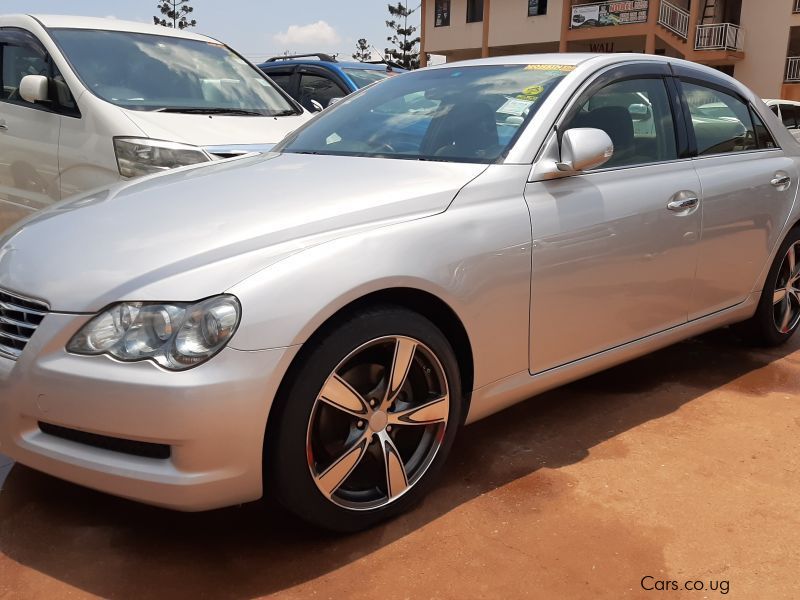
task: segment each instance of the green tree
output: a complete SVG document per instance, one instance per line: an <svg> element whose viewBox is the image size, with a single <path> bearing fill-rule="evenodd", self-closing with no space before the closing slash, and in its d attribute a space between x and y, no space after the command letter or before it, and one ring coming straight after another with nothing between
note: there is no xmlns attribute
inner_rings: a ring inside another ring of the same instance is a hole
<svg viewBox="0 0 800 600"><path fill-rule="evenodd" d="M194 11L193 7L189 5L189 0L164 0L159 2L157 6L160 12L163 17L153 16L154 24L183 30L187 28L196 26L197 22L193 19L189 20L189 15Z"/></svg>
<svg viewBox="0 0 800 600"><path fill-rule="evenodd" d="M409 10L406 3L398 1L396 5L388 5L388 9L391 19L386 21L386 26L392 30L392 35L386 38L395 48L386 48L386 59L395 61L407 69L415 69L419 67L419 45L421 38L415 35L417 28L408 24L408 18L419 9L419 5L416 9Z"/></svg>
<svg viewBox="0 0 800 600"><path fill-rule="evenodd" d="M351 56L356 60L360 62L368 62L372 57L372 53L369 45L366 39L362 38L358 40L356 47L356 52Z"/></svg>

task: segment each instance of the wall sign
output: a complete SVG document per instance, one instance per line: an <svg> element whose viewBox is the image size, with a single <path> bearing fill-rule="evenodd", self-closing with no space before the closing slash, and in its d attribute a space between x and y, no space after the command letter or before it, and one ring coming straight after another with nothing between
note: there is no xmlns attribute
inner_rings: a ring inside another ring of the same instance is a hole
<svg viewBox="0 0 800 600"><path fill-rule="evenodd" d="M572 7L570 27L574 29L583 27L608 26L642 23L647 22L649 4L649 0L627 0L623 1L580 5Z"/></svg>

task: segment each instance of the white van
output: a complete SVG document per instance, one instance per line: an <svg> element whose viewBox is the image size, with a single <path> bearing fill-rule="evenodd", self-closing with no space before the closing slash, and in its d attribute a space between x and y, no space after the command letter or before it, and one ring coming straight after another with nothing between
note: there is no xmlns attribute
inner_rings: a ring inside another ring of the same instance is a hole
<svg viewBox="0 0 800 600"><path fill-rule="evenodd" d="M201 35L147 24L84 17L19 15L0 18L0 231L30 213L79 192L118 181L181 166L268 149L312 116L255 67L222 43Z"/></svg>
<svg viewBox="0 0 800 600"><path fill-rule="evenodd" d="M765 99L764 101L770 108L782 121L784 125L797 140L800 141L800 102L786 100L772 99Z"/></svg>

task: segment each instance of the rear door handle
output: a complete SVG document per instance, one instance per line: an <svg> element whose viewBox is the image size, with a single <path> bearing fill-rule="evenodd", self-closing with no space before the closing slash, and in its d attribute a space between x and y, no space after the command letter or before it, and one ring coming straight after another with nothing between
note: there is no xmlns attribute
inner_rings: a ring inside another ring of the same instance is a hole
<svg viewBox="0 0 800 600"><path fill-rule="evenodd" d="M776 174L776 177L771 180L771 185L778 188L788 186L791 184L791 178L787 175L781 176Z"/></svg>
<svg viewBox="0 0 800 600"><path fill-rule="evenodd" d="M0 131L7 131L8 129L5 120L0 119Z"/></svg>
<svg viewBox="0 0 800 600"><path fill-rule="evenodd" d="M669 202L667 206L668 210L676 212L683 212L695 208L699 203L699 199L697 196L689 195L679 195L675 199Z"/></svg>

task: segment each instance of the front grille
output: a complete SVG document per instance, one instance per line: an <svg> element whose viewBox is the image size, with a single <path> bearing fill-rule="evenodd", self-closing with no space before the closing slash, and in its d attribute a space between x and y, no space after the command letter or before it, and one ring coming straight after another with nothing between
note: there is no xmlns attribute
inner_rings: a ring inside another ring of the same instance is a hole
<svg viewBox="0 0 800 600"><path fill-rule="evenodd" d="M27 344L49 311L49 307L44 303L19 296L0 289L0 354L16 360L21 355Z"/></svg>
<svg viewBox="0 0 800 600"><path fill-rule="evenodd" d="M41 431L46 434L66 440L101 449L140 457L156 459L168 459L171 455L171 449L168 445L137 441L101 435L63 427L43 422L38 423Z"/></svg>

